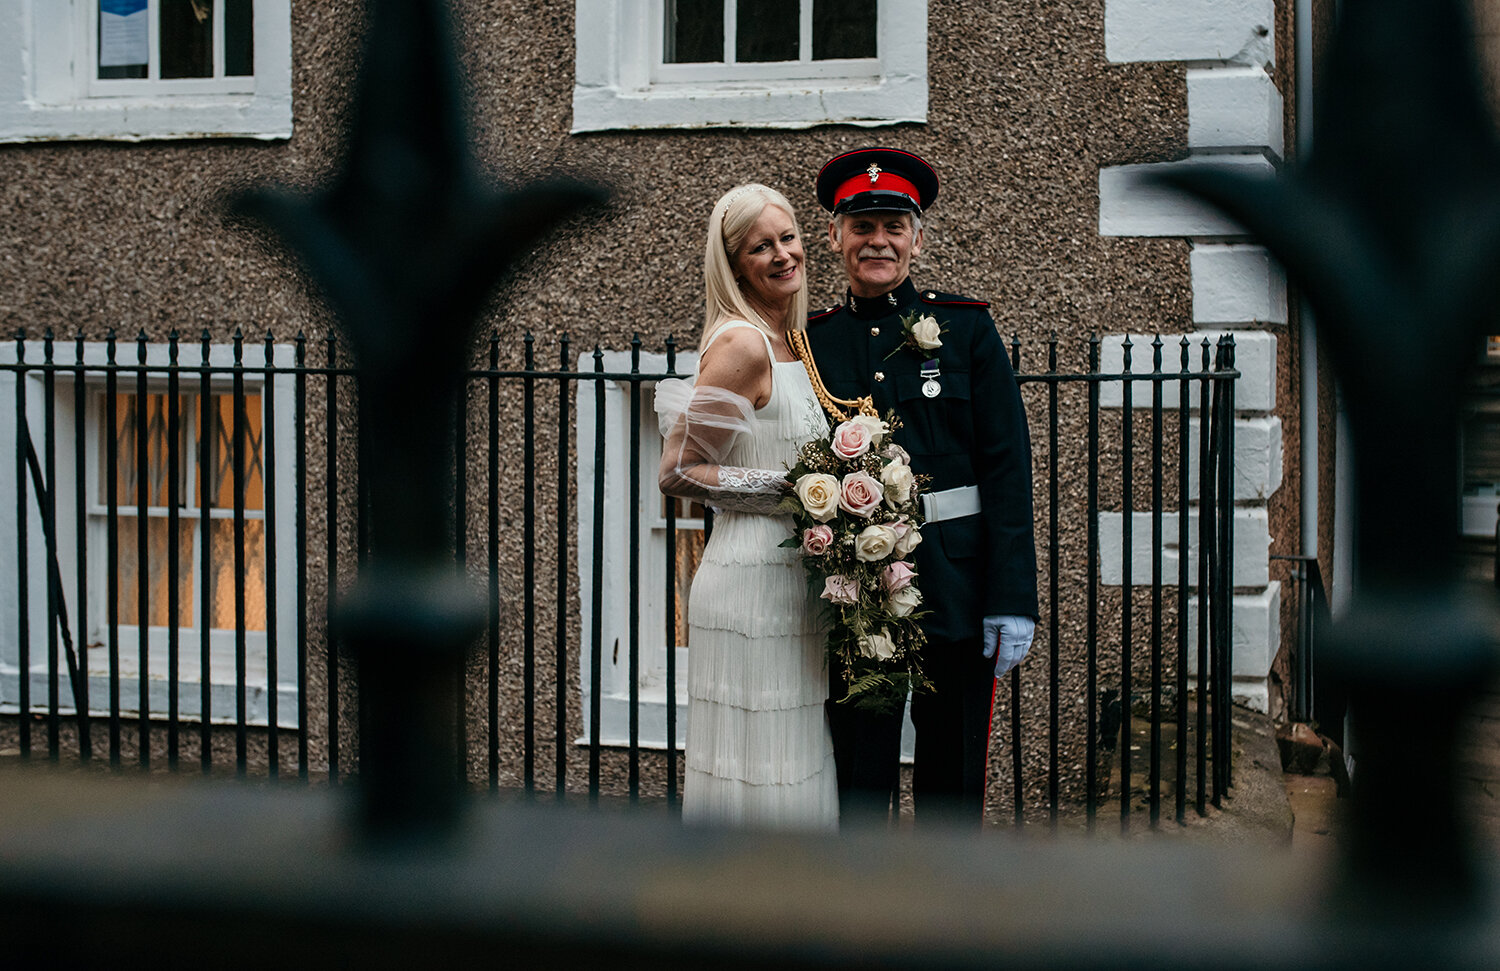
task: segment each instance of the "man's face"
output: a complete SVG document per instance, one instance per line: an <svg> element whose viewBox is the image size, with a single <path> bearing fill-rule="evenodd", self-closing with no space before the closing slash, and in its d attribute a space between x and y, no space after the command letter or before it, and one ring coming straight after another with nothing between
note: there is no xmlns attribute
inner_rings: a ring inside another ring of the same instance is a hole
<svg viewBox="0 0 1500 971"><path fill-rule="evenodd" d="M913 230L913 215L905 212L866 212L837 217L829 226L829 243L832 250L841 255L851 291L858 297L875 297L890 291L900 284L908 275L911 259L921 251L922 230Z"/></svg>

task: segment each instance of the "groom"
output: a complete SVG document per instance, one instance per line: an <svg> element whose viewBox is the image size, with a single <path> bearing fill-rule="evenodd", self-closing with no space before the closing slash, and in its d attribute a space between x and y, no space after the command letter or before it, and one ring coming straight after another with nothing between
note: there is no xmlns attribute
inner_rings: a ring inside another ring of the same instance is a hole
<svg viewBox="0 0 1500 971"><path fill-rule="evenodd" d="M934 690L917 694L911 704L915 732L914 801L921 820L952 814L968 824L982 821L988 741L996 680L1026 656L1037 615L1029 434L1018 387L986 302L914 286L908 271L923 242L921 215L938 197L938 175L921 157L896 149L866 148L839 155L824 165L816 180L817 199L830 214L828 245L841 258L848 285L843 303L809 317L808 342L827 391L841 400L870 395L881 417L893 408L903 424L895 440L910 453L913 471L932 477L924 501L927 524L913 556L928 615L922 625L929 639L921 660ZM884 822L898 789L901 711L879 715L834 702L846 694L842 670L832 670L828 709L835 750L842 816L846 823ZM901 318L911 321L932 317L909 334Z"/></svg>

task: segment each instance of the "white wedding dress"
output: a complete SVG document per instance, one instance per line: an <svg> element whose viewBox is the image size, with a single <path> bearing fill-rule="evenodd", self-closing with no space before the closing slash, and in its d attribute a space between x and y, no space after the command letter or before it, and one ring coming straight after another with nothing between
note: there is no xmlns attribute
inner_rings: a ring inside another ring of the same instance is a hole
<svg viewBox="0 0 1500 971"><path fill-rule="evenodd" d="M801 362L776 362L768 340L765 347L773 362L771 397L761 409L720 388L693 388L689 382L658 391L658 412L676 427L666 443L682 457L663 462L663 489L716 506L713 529L692 584L689 600L688 716L683 811L685 821L740 827L796 829L836 829L838 801L832 743L824 709L829 686L824 655L825 623L796 550L778 545L794 534L790 516L770 514L784 493L780 484L803 443L827 434L827 424ZM744 321L722 324L714 338L734 327L753 327ZM737 399L737 409L724 407L729 398Z"/></svg>

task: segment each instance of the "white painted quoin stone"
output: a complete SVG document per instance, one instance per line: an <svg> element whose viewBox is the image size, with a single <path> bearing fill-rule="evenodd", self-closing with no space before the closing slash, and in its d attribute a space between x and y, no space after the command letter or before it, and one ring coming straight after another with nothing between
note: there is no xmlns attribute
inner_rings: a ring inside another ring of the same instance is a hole
<svg viewBox="0 0 1500 971"><path fill-rule="evenodd" d="M1189 115L1188 144L1193 151L1220 151L1231 150L1257 152L1267 150L1278 159L1284 155L1283 100L1270 76L1260 66L1188 69L1187 76Z"/></svg>
<svg viewBox="0 0 1500 971"><path fill-rule="evenodd" d="M1274 0L1107 0L1105 7L1105 50L1109 62L1217 61L1248 65L1275 64L1273 29L1275 24Z"/></svg>
<svg viewBox="0 0 1500 971"><path fill-rule="evenodd" d="M1236 587L1262 587L1269 582L1268 553L1271 542L1266 509L1262 507L1236 508L1233 520L1233 574ZM1100 580L1107 585L1117 586L1123 583L1123 515L1118 512L1100 512L1099 517L1099 546ZM1136 511L1132 516L1131 565L1133 586L1150 585L1153 572L1152 513ZM1170 509L1162 514L1161 570L1164 583L1175 584L1179 576L1182 545L1179 541L1179 511ZM1188 517L1187 571L1189 587L1197 586L1199 525L1197 509L1190 509Z"/></svg>
<svg viewBox="0 0 1500 971"><path fill-rule="evenodd" d="M1193 285L1193 320L1195 325L1227 328L1253 326L1265 323L1286 324L1289 318L1286 279L1281 267L1264 247L1243 244L1195 243L1191 250L1190 263Z"/></svg>
<svg viewBox="0 0 1500 971"><path fill-rule="evenodd" d="M1235 679L1258 680L1263 686L1280 641L1280 583L1272 582L1259 592L1237 594L1233 599L1231 626L1233 661L1232 671ZM1193 597L1188 599L1188 630L1195 635L1198 628L1199 598ZM1195 652L1189 651L1189 674L1196 674L1197 668Z"/></svg>
<svg viewBox="0 0 1500 971"><path fill-rule="evenodd" d="M1179 162L1126 165L1101 169L1098 180L1100 205L1099 230L1101 236L1160 237L1199 237L1244 239L1247 233L1240 225L1206 204L1154 179L1175 171L1203 167L1226 168L1270 178L1275 168L1264 156L1213 155L1192 157Z"/></svg>
<svg viewBox="0 0 1500 971"><path fill-rule="evenodd" d="M1277 415L1237 419L1234 424L1234 463L1232 473L1233 501L1237 503L1266 502L1281 485L1283 473L1283 432L1281 419ZM1201 453L1197 446L1200 441L1200 421L1190 418L1189 434L1192 445L1189 454L1189 496L1198 496Z"/></svg>
<svg viewBox="0 0 1500 971"><path fill-rule="evenodd" d="M1235 383L1236 411L1269 412L1275 408L1276 338L1274 334L1258 331L1235 331L1235 367L1242 375ZM1101 339L1100 364L1103 374L1124 374L1124 335L1110 335ZM1152 374L1154 365L1152 335L1130 335L1131 349L1130 374ZM1189 373L1202 373L1202 341L1209 341L1211 371L1219 338L1229 332L1213 331L1195 331L1189 335ZM1163 336L1162 373L1179 373L1181 369L1180 335ZM1125 381L1105 381L1100 386L1101 407L1116 408L1123 406ZM1138 409L1152 407L1152 389L1150 381L1132 381L1132 406ZM1171 409L1177 408L1181 381L1167 380L1163 382L1163 407ZM1201 382L1189 382L1189 408L1197 411Z"/></svg>

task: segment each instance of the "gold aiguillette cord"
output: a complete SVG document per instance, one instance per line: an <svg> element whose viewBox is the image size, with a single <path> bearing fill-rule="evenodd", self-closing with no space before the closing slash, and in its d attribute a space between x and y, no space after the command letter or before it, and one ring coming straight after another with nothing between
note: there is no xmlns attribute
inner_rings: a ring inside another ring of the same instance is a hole
<svg viewBox="0 0 1500 971"><path fill-rule="evenodd" d="M873 417L879 417L871 396L865 396L850 400L843 399L832 395L825 386L807 342L805 331L793 330L788 335L791 348L802 362L809 376L816 397L823 409L838 422L847 421L851 414L843 409L856 409L858 413Z"/></svg>

